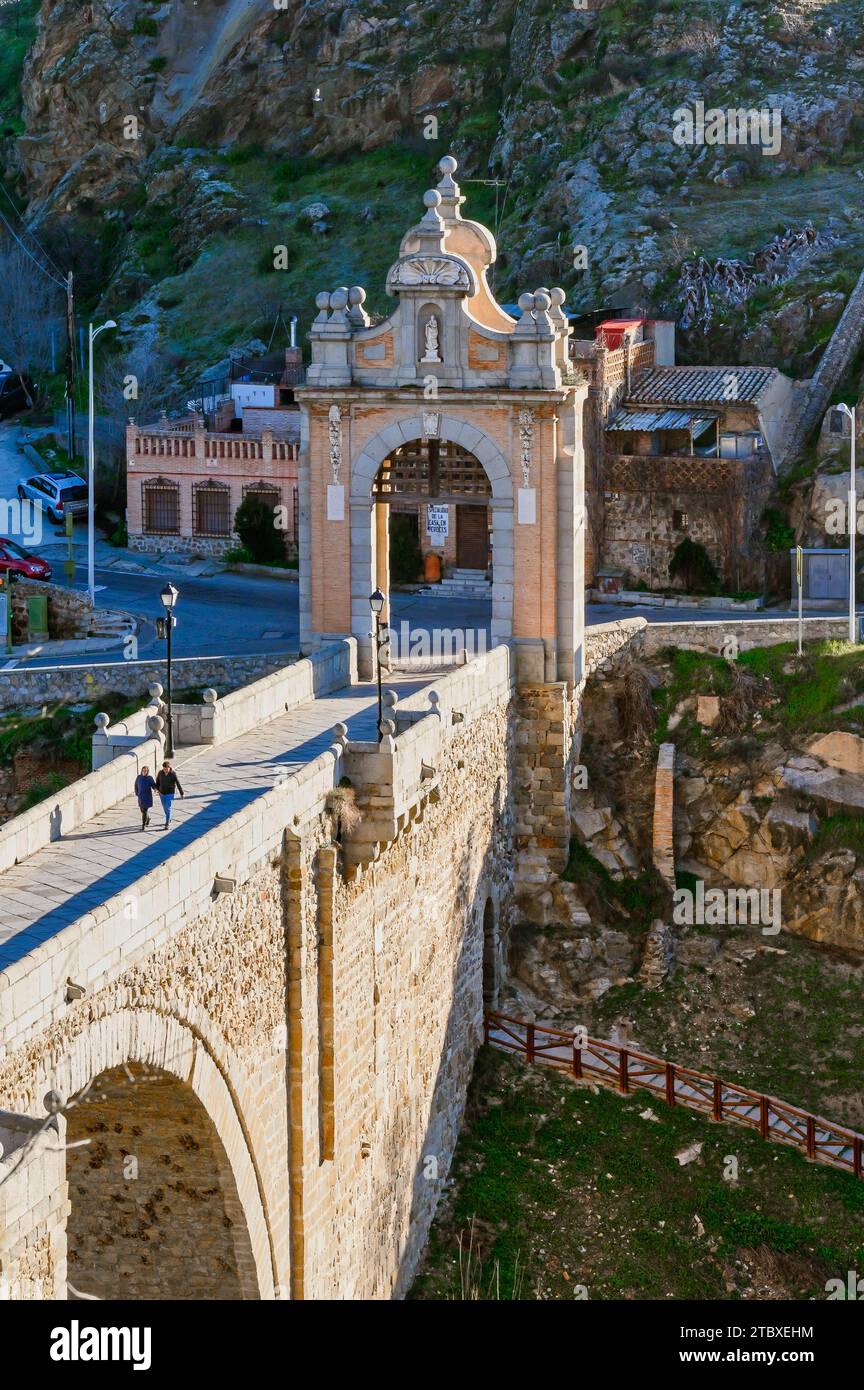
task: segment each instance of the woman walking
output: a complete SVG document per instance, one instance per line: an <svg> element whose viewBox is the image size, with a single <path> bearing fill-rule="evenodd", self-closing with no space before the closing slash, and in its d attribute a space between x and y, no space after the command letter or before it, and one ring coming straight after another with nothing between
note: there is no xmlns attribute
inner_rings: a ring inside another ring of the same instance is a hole
<svg viewBox="0 0 864 1390"><path fill-rule="evenodd" d="M155 786L159 794L165 816L164 830L169 827L174 796L178 790L182 799L185 794L178 778L169 761L165 760L160 771L157 775Z"/></svg>
<svg viewBox="0 0 864 1390"><path fill-rule="evenodd" d="M149 812L153 805L153 792L158 785L150 775L148 767L143 766L140 773L137 777L134 786L134 791L142 817L142 831L149 825Z"/></svg>

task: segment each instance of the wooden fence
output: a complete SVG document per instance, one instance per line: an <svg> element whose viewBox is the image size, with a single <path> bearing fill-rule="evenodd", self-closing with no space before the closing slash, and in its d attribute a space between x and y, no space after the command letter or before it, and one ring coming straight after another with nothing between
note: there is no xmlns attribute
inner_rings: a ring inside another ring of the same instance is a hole
<svg viewBox="0 0 864 1390"><path fill-rule="evenodd" d="M588 1079L616 1089L625 1095L642 1089L662 1098L670 1106L680 1105L705 1114L714 1120L732 1122L757 1130L763 1139L792 1145L813 1160L862 1177L862 1155L864 1136L772 1097L687 1067L662 1060L623 1045L512 1018L489 1011L484 1016L484 1040L498 1049L522 1054L527 1061L547 1065L581 1079Z"/></svg>

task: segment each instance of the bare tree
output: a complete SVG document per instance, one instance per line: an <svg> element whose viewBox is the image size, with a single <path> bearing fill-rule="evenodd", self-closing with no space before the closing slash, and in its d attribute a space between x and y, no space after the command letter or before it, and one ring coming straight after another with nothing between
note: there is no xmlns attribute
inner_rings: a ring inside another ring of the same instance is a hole
<svg viewBox="0 0 864 1390"><path fill-rule="evenodd" d="M140 346L128 351L122 350L104 358L98 374L95 391L98 413L124 429L130 419L139 424L152 422L166 401L172 378L171 367L162 357Z"/></svg>
<svg viewBox="0 0 864 1390"><path fill-rule="evenodd" d="M30 405L34 402L26 376L33 368L47 368L51 359L51 335L62 331L62 289L13 238L0 241L0 321L2 337L0 348L19 378Z"/></svg>

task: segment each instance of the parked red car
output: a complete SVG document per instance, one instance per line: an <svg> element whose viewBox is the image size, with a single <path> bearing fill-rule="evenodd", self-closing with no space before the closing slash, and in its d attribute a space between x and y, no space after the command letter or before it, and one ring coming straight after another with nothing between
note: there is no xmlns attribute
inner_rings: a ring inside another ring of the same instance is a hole
<svg viewBox="0 0 864 1390"><path fill-rule="evenodd" d="M52 573L50 565L43 559L28 552L10 538L0 537L0 574L7 575L12 583L19 579L50 580Z"/></svg>

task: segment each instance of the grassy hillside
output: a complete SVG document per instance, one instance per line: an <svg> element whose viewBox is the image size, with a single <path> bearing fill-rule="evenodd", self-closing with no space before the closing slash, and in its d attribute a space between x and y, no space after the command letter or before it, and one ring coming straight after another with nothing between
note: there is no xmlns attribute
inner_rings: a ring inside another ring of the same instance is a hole
<svg viewBox="0 0 864 1390"><path fill-rule="evenodd" d="M22 134L24 127L21 117L21 75L25 57L35 34L36 19L40 6L40 0L13 0L12 4L0 9L0 140Z"/></svg>
<svg viewBox="0 0 864 1390"><path fill-rule="evenodd" d="M629 1097L577 1085L566 1078L485 1048L471 1086L468 1116L413 1298L428 1300L472 1298L567 1301L587 1295L587 1299L825 1299L825 1283L864 1263L864 1182L807 1162L790 1149L765 1143L750 1131L712 1122L640 1094ZM699 1143L702 1150L684 1165L675 1157Z"/></svg>

